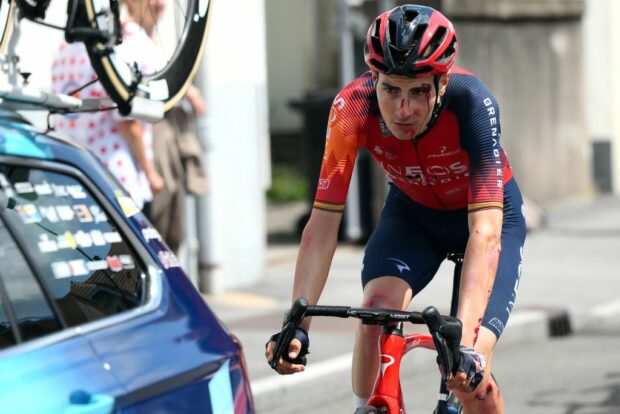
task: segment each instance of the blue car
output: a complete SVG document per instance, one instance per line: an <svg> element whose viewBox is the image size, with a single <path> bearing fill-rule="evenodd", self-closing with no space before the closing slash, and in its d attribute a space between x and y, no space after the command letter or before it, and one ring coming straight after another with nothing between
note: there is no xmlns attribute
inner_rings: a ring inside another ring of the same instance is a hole
<svg viewBox="0 0 620 414"><path fill-rule="evenodd" d="M174 255L163 243L160 236L121 187L90 152L69 140L36 129L16 113L0 111L0 412L25 414L184 413L254 413L254 407L241 345L211 311L184 273Z"/></svg>

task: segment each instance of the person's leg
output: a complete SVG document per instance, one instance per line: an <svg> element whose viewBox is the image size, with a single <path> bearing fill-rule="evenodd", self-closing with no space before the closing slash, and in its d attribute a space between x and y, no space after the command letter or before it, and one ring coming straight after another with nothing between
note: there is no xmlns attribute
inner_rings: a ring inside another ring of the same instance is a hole
<svg viewBox="0 0 620 414"><path fill-rule="evenodd" d="M360 398L367 400L370 396L377 376L379 365L378 339L382 328L376 325L365 325L360 323L357 330L352 363L352 386L354 394ZM408 283L398 277L384 276L372 280L365 286L362 307L372 307L405 310L412 297L412 290Z"/></svg>
<svg viewBox="0 0 620 414"><path fill-rule="evenodd" d="M362 307L376 307L402 310L407 307L414 293L420 292L433 277L445 256L430 243L426 234L420 227L418 220L419 216L399 190L393 187L389 193L379 222L366 247L362 272L362 281L364 288ZM379 364L378 340L381 327L360 324L357 331L352 364L352 386L357 406L370 397L377 375Z"/></svg>

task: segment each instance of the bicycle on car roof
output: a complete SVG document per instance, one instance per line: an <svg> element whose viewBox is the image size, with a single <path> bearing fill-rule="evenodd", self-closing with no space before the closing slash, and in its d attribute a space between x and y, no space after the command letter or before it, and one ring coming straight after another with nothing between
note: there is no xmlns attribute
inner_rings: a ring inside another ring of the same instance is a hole
<svg viewBox="0 0 620 414"><path fill-rule="evenodd" d="M144 19L153 19L153 14L158 13L160 8L168 11L156 25L154 35L164 51L164 63L150 73L142 73L132 57L119 52L122 41L121 30L121 15L128 0L67 0L66 22L58 24L44 20L49 7L54 5L59 1L43 0L0 0L0 54L13 53L10 49L15 23L24 18L58 30L63 30L67 43L80 42L85 44L92 65L100 82L121 114L128 115L134 112L163 113L172 108L185 94L198 69L205 48L211 5L211 0L161 0L171 4L167 7L151 6L147 0L134 0L144 2ZM64 104L57 104L59 112L73 112L81 110L95 110L101 107L100 102L90 107L86 104L79 108L66 98ZM19 91L11 90L1 96L6 101L19 101ZM47 98L46 103L51 106L56 100Z"/></svg>

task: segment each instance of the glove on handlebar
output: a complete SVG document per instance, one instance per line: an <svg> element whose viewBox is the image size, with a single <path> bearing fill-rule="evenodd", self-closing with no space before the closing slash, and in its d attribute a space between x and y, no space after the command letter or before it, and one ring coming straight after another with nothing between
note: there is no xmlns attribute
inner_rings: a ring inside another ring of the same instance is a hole
<svg viewBox="0 0 620 414"><path fill-rule="evenodd" d="M482 380L484 375L484 371L486 366L486 360L484 355L478 354L474 349L460 345L459 348L460 354L458 371L462 371L466 373L467 378L471 380L470 385L471 389L475 390ZM480 370L477 370L477 363L480 367Z"/></svg>
<svg viewBox="0 0 620 414"><path fill-rule="evenodd" d="M295 364L301 364L305 366L307 362L306 356L309 352L309 337L307 332L302 328L296 328L295 337L294 335L293 339L298 339L301 343L301 349L298 355L295 359L291 359L288 354L288 351L283 354L282 357L285 361ZM269 340L266 345L271 341L277 342L281 333L281 331L271 336Z"/></svg>

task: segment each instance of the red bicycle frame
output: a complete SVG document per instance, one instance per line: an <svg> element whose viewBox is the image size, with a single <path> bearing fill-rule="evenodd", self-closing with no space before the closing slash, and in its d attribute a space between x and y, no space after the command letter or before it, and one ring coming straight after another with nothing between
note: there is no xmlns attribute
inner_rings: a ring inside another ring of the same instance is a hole
<svg viewBox="0 0 620 414"><path fill-rule="evenodd" d="M378 407L386 407L389 414L406 413L403 400L403 396L400 381L400 364L403 356L412 349L419 347L435 350L435 346L432 337L428 334L421 334L415 333L404 336L401 329L395 326L386 326L380 338L380 368L372 395L368 402L368 405Z"/></svg>

